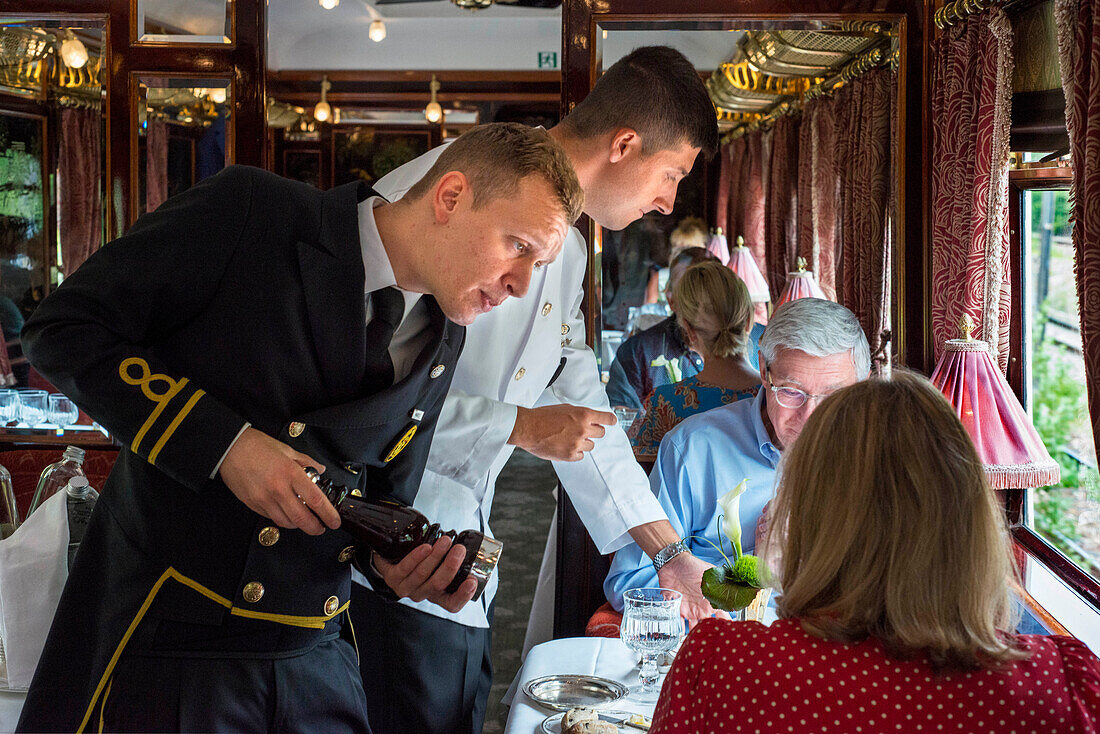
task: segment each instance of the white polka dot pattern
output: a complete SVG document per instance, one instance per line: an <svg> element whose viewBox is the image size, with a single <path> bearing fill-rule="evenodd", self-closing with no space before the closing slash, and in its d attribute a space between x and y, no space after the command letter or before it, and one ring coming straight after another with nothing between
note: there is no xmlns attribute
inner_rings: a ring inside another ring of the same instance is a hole
<svg viewBox="0 0 1100 734"><path fill-rule="evenodd" d="M937 673L923 660L898 661L889 657L876 639L849 644L822 640L805 633L796 620L780 620L768 627L759 623L709 620L690 632L665 682L655 714L652 734L712 734L718 732L796 734L856 732L1041 734L1100 734L1100 662L1081 642L1065 637L1021 636L1021 641L1033 655L1005 670Z"/></svg>

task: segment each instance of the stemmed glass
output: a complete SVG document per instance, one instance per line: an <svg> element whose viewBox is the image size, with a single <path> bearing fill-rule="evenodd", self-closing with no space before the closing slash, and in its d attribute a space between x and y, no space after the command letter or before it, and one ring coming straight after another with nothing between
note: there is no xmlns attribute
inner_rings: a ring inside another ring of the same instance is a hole
<svg viewBox="0 0 1100 734"><path fill-rule="evenodd" d="M624 611L620 631L621 638L627 647L641 656L642 664L640 674L641 686L631 689L631 696L636 700L647 703L656 701L660 688L656 685L659 675L656 660L659 655L676 648L683 636L683 624L680 617L682 595L676 591L660 588L640 588L628 590L624 595Z"/></svg>
<svg viewBox="0 0 1100 734"><path fill-rule="evenodd" d="M79 417L79 410L67 396L57 393L48 395L48 409L47 416L48 422L63 430L68 426L74 425Z"/></svg>

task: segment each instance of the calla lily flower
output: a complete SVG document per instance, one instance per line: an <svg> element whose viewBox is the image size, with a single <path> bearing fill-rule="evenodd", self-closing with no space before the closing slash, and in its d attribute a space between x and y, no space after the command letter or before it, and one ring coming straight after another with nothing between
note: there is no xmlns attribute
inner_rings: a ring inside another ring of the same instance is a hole
<svg viewBox="0 0 1100 734"><path fill-rule="evenodd" d="M683 381L682 371L678 360L668 360L663 354L651 361L651 366L656 367L664 367L669 378L672 383Z"/></svg>
<svg viewBox="0 0 1100 734"><path fill-rule="evenodd" d="M733 544L736 552L735 561L742 556L741 535L741 528L739 512L739 497L746 491L749 479L745 478L734 488L718 499L718 505L723 509L722 527L723 531Z"/></svg>

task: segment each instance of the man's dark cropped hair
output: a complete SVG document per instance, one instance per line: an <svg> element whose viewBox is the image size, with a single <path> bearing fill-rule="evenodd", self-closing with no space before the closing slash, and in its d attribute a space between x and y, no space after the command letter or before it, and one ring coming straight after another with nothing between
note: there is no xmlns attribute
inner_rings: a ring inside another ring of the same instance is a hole
<svg viewBox="0 0 1100 734"><path fill-rule="evenodd" d="M716 112L703 82L695 68L678 50L665 46L645 46L636 49L615 63L600 77L587 97L574 108L561 124L578 138L589 139L623 127L633 128L641 136L644 152L650 154L664 150L673 150L685 143L698 148L709 159L718 148L718 134Z"/></svg>

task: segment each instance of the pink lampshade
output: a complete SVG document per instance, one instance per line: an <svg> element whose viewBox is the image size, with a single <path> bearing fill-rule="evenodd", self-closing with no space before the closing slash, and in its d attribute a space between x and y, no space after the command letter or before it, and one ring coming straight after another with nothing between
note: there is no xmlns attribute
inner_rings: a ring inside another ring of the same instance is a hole
<svg viewBox="0 0 1100 734"><path fill-rule="evenodd" d="M808 297L826 299L827 297L817 283L812 271L800 270L801 271L788 273L788 279L781 297L775 304L776 308L789 301Z"/></svg>
<svg viewBox="0 0 1100 734"><path fill-rule="evenodd" d="M719 227L714 230L709 239L706 246L707 250L716 256L723 265L727 265L729 260L729 247L725 236L721 227Z"/></svg>
<svg viewBox="0 0 1100 734"><path fill-rule="evenodd" d="M730 254L728 265L745 283L749 291L750 297L753 302L765 302L770 301L770 292L767 282L761 273L750 251L745 245L742 236L737 237L737 246L733 248Z"/></svg>
<svg viewBox="0 0 1100 734"><path fill-rule="evenodd" d="M963 327L967 338L946 340L944 352L936 367L931 379L951 403L974 443L985 468L987 478L994 489L1033 488L1054 485L1060 481L1060 467L1051 457L1024 410L991 356L987 342L969 339L969 328Z"/></svg>

